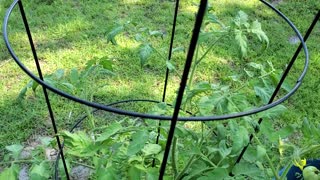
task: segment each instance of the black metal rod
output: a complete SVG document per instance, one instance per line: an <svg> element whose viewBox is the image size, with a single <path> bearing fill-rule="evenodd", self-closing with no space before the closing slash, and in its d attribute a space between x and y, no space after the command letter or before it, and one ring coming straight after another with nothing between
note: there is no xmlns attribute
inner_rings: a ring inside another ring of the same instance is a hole
<svg viewBox="0 0 320 180"><path fill-rule="evenodd" d="M290 61L279 82L277 86L269 100L268 104L271 104L274 100L276 96L280 90L281 87L288 74L296 60L298 56L301 51L303 46L302 42L301 42ZM317 14L310 25L303 39L305 43L307 41L311 33L320 17L320 11L319 9ZM237 163L239 163L247 149L253 138L253 136L251 133L250 138L250 143L246 146L244 148L240 154L236 162ZM263 120L263 118L259 118L258 122L259 126L262 122ZM256 134L259 130L257 127L255 130L255 132Z"/></svg>
<svg viewBox="0 0 320 180"><path fill-rule="evenodd" d="M174 16L172 28L170 44L168 56L168 61L170 61L172 57L172 52L174 40L175 31L176 27L177 18L179 6L179 1L181 0L176 0L176 2ZM166 92L168 80L169 74L169 70L168 68L166 69L165 82L163 91L162 102L164 102L166 97Z"/></svg>
<svg viewBox="0 0 320 180"><path fill-rule="evenodd" d="M42 87L43 91L48 110L52 124L54 131L56 139L63 163L63 164L67 179L69 180L70 179L69 176L65 160L63 150L59 136L57 136L58 131L56 125L53 112L49 98L46 88L43 85ZM33 40L30 29L28 23L23 6L22 2L23 1L19 0L18 3L21 14L23 21L27 34L31 48L34 59L37 69L39 76L39 77L43 82L43 76L35 47L33 41Z"/></svg>
<svg viewBox="0 0 320 180"><path fill-rule="evenodd" d="M176 1L176 2L174 15L172 28L170 44L169 49L168 57L168 61L170 61L172 56L172 52L174 40L175 31L176 27L177 18L179 6L179 0ZM166 68L166 71L164 85L162 98L162 102L165 102L166 97L166 93L168 81L169 73L169 68ZM156 144L160 143L159 142L161 127L161 122L159 119L158 125L156 141ZM155 164L155 159L154 159L152 164L153 168Z"/></svg>
<svg viewBox="0 0 320 180"><path fill-rule="evenodd" d="M192 37L191 39L189 48L184 69L179 88L178 94L176 99L175 106L171 122L166 145L162 162L160 169L160 171L159 180L162 180L164 175L171 146L174 135L174 133L182 101L184 92L188 78L188 76L191 66L194 53L197 43L202 23L205 13L207 4L207 0L201 0L200 5L195 23Z"/></svg>

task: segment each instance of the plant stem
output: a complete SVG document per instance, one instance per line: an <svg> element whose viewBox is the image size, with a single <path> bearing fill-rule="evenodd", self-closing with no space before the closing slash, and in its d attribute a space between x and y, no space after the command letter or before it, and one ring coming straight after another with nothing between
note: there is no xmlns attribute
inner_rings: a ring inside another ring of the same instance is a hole
<svg viewBox="0 0 320 180"><path fill-rule="evenodd" d="M172 150L171 159L172 167L174 175L175 178L177 174L178 173L177 169L176 160L176 153L177 143L177 139L175 136L173 139Z"/></svg>
<svg viewBox="0 0 320 180"><path fill-rule="evenodd" d="M199 52L199 46L198 44L196 48L196 52L195 56L196 62L193 66L191 72L188 83L187 82L187 86L190 90L192 86L192 83L194 75L196 69L198 56Z"/></svg>
<svg viewBox="0 0 320 180"><path fill-rule="evenodd" d="M184 174L193 163L194 162L194 158L198 155L197 154L193 154L188 161L186 165L182 170L176 177L175 180L180 180L183 176ZM199 145L198 146L200 147L202 145L204 138L203 138L199 141Z"/></svg>
<svg viewBox="0 0 320 180"><path fill-rule="evenodd" d="M280 180L279 174L278 173L275 169L273 164L268 154L266 152L266 155L265 155L269 164L274 175L276 180ZM263 146L263 145L257 137L255 133L252 134L254 138L259 145Z"/></svg>
<svg viewBox="0 0 320 180"><path fill-rule="evenodd" d="M193 154L190 158L186 165L180 173L176 176L175 180L180 180L189 167L192 165L193 161L196 156L196 154Z"/></svg>
<svg viewBox="0 0 320 180"><path fill-rule="evenodd" d="M5 162L0 162L0 165L10 164L19 163L31 163L36 161L32 159L27 159L29 160L17 160Z"/></svg>
<svg viewBox="0 0 320 180"><path fill-rule="evenodd" d="M95 167L82 163L74 161L71 161L71 163L79 165L86 167L87 167L94 170L95 168Z"/></svg>
<svg viewBox="0 0 320 180"><path fill-rule="evenodd" d="M280 180L285 180L286 178L286 176L292 165L292 161L289 161L286 166L285 169L280 178Z"/></svg>

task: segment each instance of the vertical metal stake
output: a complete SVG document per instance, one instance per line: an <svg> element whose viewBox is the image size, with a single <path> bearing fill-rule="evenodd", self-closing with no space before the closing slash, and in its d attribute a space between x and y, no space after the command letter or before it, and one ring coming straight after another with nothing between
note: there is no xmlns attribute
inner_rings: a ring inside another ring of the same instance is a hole
<svg viewBox="0 0 320 180"><path fill-rule="evenodd" d="M22 1L20 0L17 2L19 3L19 7L23 21L28 37L32 52L39 76L39 77L42 81L44 80L40 65L36 51L33 41L30 29L28 23L23 6ZM58 133L55 121L54 116L46 88L43 86L42 86L45 99L50 117L54 131L55 135ZM65 172L66 176L68 180L70 179L69 176L65 160L63 150L59 136L56 136L56 140L58 144L59 149L61 153L61 157L62 159Z"/></svg>
<svg viewBox="0 0 320 180"><path fill-rule="evenodd" d="M170 45L169 50L168 57L168 61L170 61L172 56L172 52L174 39L176 24L177 20L177 16L179 7L179 0L176 1L174 17L173 21L171 37ZM165 102L167 86L169 74L169 70L170 69L166 68L165 82L163 90L162 102ZM160 143L159 142L160 133L161 129L161 120L159 120L158 125L157 136L156 140L156 144ZM155 159L153 159L152 165L154 168L155 164Z"/></svg>
<svg viewBox="0 0 320 180"><path fill-rule="evenodd" d="M181 105L184 92L187 82L188 76L191 66L194 53L196 47L201 26L204 16L207 4L207 0L201 0L200 5L195 23L193 33L190 44L188 52L184 69L183 74L181 79L179 91L176 100L176 102L172 118L169 132L165 149L163 160L161 165L160 170L159 180L162 180L165 173L166 166L171 146L174 135L174 132L176 125Z"/></svg>

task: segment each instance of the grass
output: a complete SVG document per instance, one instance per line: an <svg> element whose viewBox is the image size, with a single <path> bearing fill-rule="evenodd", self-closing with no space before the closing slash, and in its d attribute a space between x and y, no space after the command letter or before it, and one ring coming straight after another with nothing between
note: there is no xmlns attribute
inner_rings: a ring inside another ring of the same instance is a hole
<svg viewBox="0 0 320 180"><path fill-rule="evenodd" d="M64 68L68 74L72 68L83 69L87 61L97 57L108 57L113 63L114 71L116 75L112 77L104 77L97 82L90 85L94 100L103 103L113 102L118 100L142 98L147 99L161 100L166 63L153 56L146 67L140 69L140 61L137 53L139 45L134 39L135 33L147 27L150 31L159 30L166 34L163 39L159 37L152 37L148 40L161 52L166 55L169 44L174 3L169 1L122 0L104 1L51 1L33 0L24 2L26 13L32 30L40 61L45 75ZM232 1L218 0L211 3L218 17L228 23L238 10L242 10L249 14L252 19L258 18L270 39L270 46L264 54L255 58L250 58L243 60L237 59L237 50L235 46L229 43L231 39L226 38L210 53L207 59L198 69L197 80L204 79L211 82L227 81L229 76L243 73L246 62L252 61L261 62L271 61L277 69L282 69L292 56L297 46L289 44L288 39L294 34L285 23L264 7L261 3L254 1ZM0 123L0 150L3 154L6 145L25 141L34 134L53 134L40 88L35 95L29 90L26 97L21 103L15 101L20 91L30 79L21 71L9 55L3 42L0 46ZM289 110L276 120L277 124L299 123L305 116L312 121L319 121L320 109L318 85L318 71L320 60L319 42L320 38L320 24L318 23L308 42L311 64L307 75L302 86L295 95L285 103ZM294 22L302 34L305 33L319 7L317 0L285 0L276 6ZM16 10L10 21L10 39L16 51L23 63L35 73L35 68L19 14ZM59 129L68 129L85 110L83 106L71 102L50 93L51 98ZM196 9L191 0L182 2L177 26L175 47L183 46L187 49ZM114 46L107 42L106 35L116 24L122 24L130 20L131 29L117 38L119 46ZM175 93L180 79L176 76L170 76L169 90L167 101L171 103L174 99ZM290 76L290 82L292 85L301 71L304 56L300 56ZM185 53L176 53L173 58L178 71L182 72ZM0 0L0 11L2 20L6 8L10 5L10 0ZM135 104L132 108L141 111L148 111L148 108Z"/></svg>

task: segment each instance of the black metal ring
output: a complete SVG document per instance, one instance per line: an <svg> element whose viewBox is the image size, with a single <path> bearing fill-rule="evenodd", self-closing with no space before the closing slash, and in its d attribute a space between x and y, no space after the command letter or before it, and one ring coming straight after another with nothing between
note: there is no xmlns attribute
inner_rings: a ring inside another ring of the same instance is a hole
<svg viewBox="0 0 320 180"><path fill-rule="evenodd" d="M44 87L57 94L61 96L79 103L95 108L119 114L137 117L159 120L171 120L173 116L161 116L141 113L132 111L128 111L108 106L98 103L89 101L73 96L51 86L39 78L35 75L22 63L14 52L10 44L7 31L9 18L11 14L14 7L15 7L19 0L15 0L11 5L7 11L4 19L3 30L3 34L5 43L11 55L20 68L29 76L38 83ZM178 121L201 121L222 120L234 118L241 117L257 113L269 109L282 103L297 91L301 84L304 77L305 77L309 62L309 55L307 47L299 31L289 19L283 14L269 3L263 0L259 0L263 3L270 8L286 21L295 32L300 40L304 50L305 58L304 68L295 85L288 93L279 99L269 104L267 104L257 108L242 112L216 116L190 117L178 117Z"/></svg>

